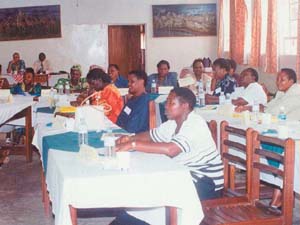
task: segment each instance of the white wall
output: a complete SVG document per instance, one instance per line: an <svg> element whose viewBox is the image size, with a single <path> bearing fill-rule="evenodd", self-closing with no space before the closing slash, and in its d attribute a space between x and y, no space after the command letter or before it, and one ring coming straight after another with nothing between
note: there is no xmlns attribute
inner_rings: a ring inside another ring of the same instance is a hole
<svg viewBox="0 0 300 225"><path fill-rule="evenodd" d="M156 65L159 60L164 59L168 60L171 65L171 70L179 72L181 68L191 64L194 58L205 57L216 58L217 40L217 36L201 37L188 37L152 38L152 10L151 5L160 4L216 3L218 0L60 0L28 0L24 1L18 0L0 0L0 8L29 6L52 5L57 4L61 5L62 38L28 40L0 42L0 64L2 64L2 71L5 71L9 60L11 60L12 53L16 51L20 52L21 56L25 61L27 66L31 66L36 59L39 52L43 51L51 61L55 71L62 70L68 71L73 64L78 63L82 65L84 72L87 72L88 65L95 64L107 66L108 62L107 47L107 25L124 24L146 24L146 72L151 73L156 71Z"/></svg>

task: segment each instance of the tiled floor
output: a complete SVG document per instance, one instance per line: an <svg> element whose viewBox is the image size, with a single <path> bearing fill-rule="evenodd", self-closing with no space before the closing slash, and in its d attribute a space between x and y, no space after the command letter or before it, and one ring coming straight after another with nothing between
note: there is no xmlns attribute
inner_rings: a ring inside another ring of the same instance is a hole
<svg viewBox="0 0 300 225"><path fill-rule="evenodd" d="M54 225L54 217L47 218L44 214L41 198L40 177L40 163L37 154L34 154L34 159L32 163L25 163L25 160L23 156L11 156L8 164L3 166L0 170L0 225ZM96 218L80 218L77 225L107 225L112 219L112 217L104 217L103 216ZM296 204L294 210L294 225L300 225L299 207L300 208L299 200L296 200ZM91 215L99 215L104 213L94 211ZM84 216L88 217L91 212L84 212Z"/></svg>

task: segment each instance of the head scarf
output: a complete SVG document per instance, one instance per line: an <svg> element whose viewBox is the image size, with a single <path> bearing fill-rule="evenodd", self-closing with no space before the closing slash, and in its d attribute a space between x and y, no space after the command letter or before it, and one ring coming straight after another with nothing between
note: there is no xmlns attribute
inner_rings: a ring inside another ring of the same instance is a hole
<svg viewBox="0 0 300 225"><path fill-rule="evenodd" d="M70 70L72 71L73 69L73 71L76 70L80 72L82 75L81 65L77 64L76 64L72 66Z"/></svg>

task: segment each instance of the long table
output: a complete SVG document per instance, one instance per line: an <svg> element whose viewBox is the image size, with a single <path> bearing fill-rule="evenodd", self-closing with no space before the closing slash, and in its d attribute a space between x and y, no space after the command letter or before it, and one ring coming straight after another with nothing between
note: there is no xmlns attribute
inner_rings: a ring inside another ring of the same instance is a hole
<svg viewBox="0 0 300 225"><path fill-rule="evenodd" d="M218 114L218 109L217 111L218 106L213 107L199 108L195 109L197 113L201 115L204 119L208 121L212 120L216 120L218 124L218 147L220 150L220 132L219 127L221 121L226 120L231 126L243 129L250 127L257 131L261 133L266 130L271 129L276 130L278 127L278 123L272 123L268 125L259 124L252 122L248 125L244 125L242 118L238 118L227 115L222 115ZM289 129L289 137L295 141L295 154L294 177L294 191L300 194L300 182L299 178L300 174L300 121L287 121L286 124ZM272 174L261 173L261 179L275 185L282 186L282 179L278 177L274 177ZM241 152L230 149L231 153L236 154L241 157L246 157ZM209 108L214 108L211 110L206 110Z"/></svg>
<svg viewBox="0 0 300 225"><path fill-rule="evenodd" d="M155 154L150 154L135 152L131 152L130 167L129 171L124 171L116 169L104 169L101 163L90 163L83 160L77 152L69 152L58 149L49 149L48 154L46 177L47 188L52 202L52 209L55 216L55 225L70 225L71 221L69 204L76 208L106 208L117 207L142 208L165 207L163 206L177 207L180 212L182 225L195 225L200 223L203 217L202 207L200 202L189 171L166 156ZM41 155L43 155L43 137L60 133L64 134L64 129L56 130L52 128L41 124L37 127L33 142L39 150Z"/></svg>
<svg viewBox="0 0 300 225"><path fill-rule="evenodd" d="M13 103L5 103L0 105L1 108L0 113L0 126L1 126L14 120L25 117L25 133L26 137L25 142L25 153L24 153L27 162L31 162L32 160L32 150L31 146L32 136L32 105L36 104L31 100L27 101L26 101L17 100Z"/></svg>

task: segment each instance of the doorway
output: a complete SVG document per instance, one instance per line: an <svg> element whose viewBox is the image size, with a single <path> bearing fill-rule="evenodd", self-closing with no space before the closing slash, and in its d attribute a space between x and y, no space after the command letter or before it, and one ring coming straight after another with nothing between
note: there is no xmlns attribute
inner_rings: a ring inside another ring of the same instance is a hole
<svg viewBox="0 0 300 225"><path fill-rule="evenodd" d="M112 25L108 26L108 42L109 64L117 64L120 69L120 73L126 77L127 77L129 71L134 70L145 70L145 25L144 24L140 25Z"/></svg>

